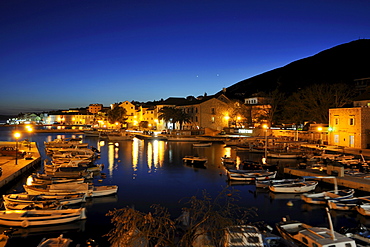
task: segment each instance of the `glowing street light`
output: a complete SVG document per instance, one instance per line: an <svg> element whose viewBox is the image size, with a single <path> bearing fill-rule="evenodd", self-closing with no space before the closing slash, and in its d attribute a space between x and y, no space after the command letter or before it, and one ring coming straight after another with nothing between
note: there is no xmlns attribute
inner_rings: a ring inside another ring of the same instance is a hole
<svg viewBox="0 0 370 247"><path fill-rule="evenodd" d="M267 132L268 126L269 125L265 124L261 126L265 129L265 157L267 160Z"/></svg>
<svg viewBox="0 0 370 247"><path fill-rule="evenodd" d="M29 125L26 125L26 128L28 132L31 133L33 132L33 128ZM30 139L31 141L30 135L29 133L29 138L28 143L29 141L29 150L31 150L31 143Z"/></svg>
<svg viewBox="0 0 370 247"><path fill-rule="evenodd" d="M322 139L322 132L323 128L322 127L318 127L317 129L320 133L320 137L319 144L322 144L323 140Z"/></svg>
<svg viewBox="0 0 370 247"><path fill-rule="evenodd" d="M20 138L21 134L19 132L15 132L14 135L14 136L16 140L16 156L15 165L19 164L18 163L18 139Z"/></svg>

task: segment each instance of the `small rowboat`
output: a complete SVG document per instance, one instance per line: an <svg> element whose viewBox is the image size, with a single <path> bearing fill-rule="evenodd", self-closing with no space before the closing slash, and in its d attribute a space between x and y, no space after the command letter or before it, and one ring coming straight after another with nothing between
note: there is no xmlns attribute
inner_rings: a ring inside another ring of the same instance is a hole
<svg viewBox="0 0 370 247"><path fill-rule="evenodd" d="M271 171L263 170L239 170L229 169L231 170L227 170L227 175L229 180L249 181L260 180L265 180L272 179L276 177L277 171L269 172Z"/></svg>
<svg viewBox="0 0 370 247"><path fill-rule="evenodd" d="M58 224L66 223L78 220L86 219L85 208L80 208L76 209L69 209L47 210L6 210L0 211L0 224L2 225L20 227L38 226Z"/></svg>
<svg viewBox="0 0 370 247"><path fill-rule="evenodd" d="M16 194L11 194L3 195L4 205L6 209L10 209L14 210L19 209L23 209L31 204L32 204L36 207L41 208L49 207L54 205L56 206L61 204L64 205L78 204L79 203L85 202L86 194L84 193L80 193L65 195L56 195L58 194L50 195L41 194L37 195L33 195L25 193L20 193Z"/></svg>
<svg viewBox="0 0 370 247"><path fill-rule="evenodd" d="M270 185L269 187L270 191L277 193L303 193L311 191L315 189L318 183L317 181L306 181L302 182L297 182L281 184Z"/></svg>

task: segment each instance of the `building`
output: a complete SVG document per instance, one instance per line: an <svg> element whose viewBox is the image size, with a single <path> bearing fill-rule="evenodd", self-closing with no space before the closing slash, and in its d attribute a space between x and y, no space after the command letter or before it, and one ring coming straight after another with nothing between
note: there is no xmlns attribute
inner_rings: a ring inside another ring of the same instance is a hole
<svg viewBox="0 0 370 247"><path fill-rule="evenodd" d="M370 107L354 107L352 108L341 108L329 109L329 145L334 145L357 148L370 148Z"/></svg>
<svg viewBox="0 0 370 247"><path fill-rule="evenodd" d="M103 109L103 105L101 104L90 104L88 108L88 112L92 114L97 114L99 112Z"/></svg>

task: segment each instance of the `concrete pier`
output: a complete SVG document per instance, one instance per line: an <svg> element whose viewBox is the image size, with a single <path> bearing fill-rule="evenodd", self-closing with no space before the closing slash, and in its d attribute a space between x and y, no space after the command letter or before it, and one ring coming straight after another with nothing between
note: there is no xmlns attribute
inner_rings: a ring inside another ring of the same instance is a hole
<svg viewBox="0 0 370 247"><path fill-rule="evenodd" d="M339 186L343 186L345 187L363 191L370 192L370 179L366 179L362 177L356 177L348 175L344 175L343 177L336 176L337 185ZM300 177L307 176L331 176L327 174L326 173L313 171L312 169L304 169L288 168L284 168L284 173L287 174ZM334 179L328 178L318 178L314 180L322 181L324 182L333 184L333 189L334 187Z"/></svg>
<svg viewBox="0 0 370 247"><path fill-rule="evenodd" d="M2 173L0 177L0 188L1 188L10 182L16 179L25 173L31 168L40 163L41 158L36 142L28 142L20 141L17 143L15 142L0 142L0 147L14 147L18 144L18 150L26 152L30 154L31 159L26 159L27 156L23 157L17 157L17 159L15 155L0 155L0 166L2 169Z"/></svg>

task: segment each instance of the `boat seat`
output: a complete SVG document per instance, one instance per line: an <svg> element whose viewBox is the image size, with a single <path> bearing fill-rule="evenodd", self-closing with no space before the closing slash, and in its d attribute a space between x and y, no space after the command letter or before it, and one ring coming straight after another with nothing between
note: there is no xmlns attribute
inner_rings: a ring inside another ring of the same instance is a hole
<svg viewBox="0 0 370 247"><path fill-rule="evenodd" d="M326 192L325 195L326 197L335 198L342 197L338 194L337 194L330 192Z"/></svg>

